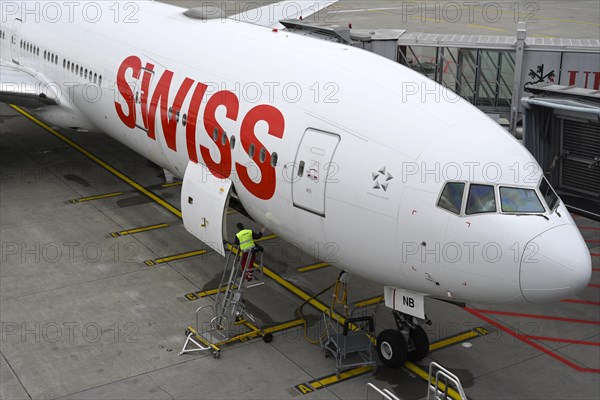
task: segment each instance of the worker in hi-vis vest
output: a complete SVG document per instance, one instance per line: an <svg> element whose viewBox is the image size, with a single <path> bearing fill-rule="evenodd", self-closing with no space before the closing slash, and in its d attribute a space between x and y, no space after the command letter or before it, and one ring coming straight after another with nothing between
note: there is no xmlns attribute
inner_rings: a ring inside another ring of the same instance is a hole
<svg viewBox="0 0 600 400"><path fill-rule="evenodd" d="M255 233L250 229L245 229L242 223L238 223L237 227L239 231L236 235L235 244L238 246L242 253L241 265L243 269L247 266L245 273L245 277L247 281L251 281L253 277L253 266L257 253L264 249L260 246L256 245L254 241L262 237L266 227L262 227L259 233ZM249 253L251 256L249 264L247 264Z"/></svg>

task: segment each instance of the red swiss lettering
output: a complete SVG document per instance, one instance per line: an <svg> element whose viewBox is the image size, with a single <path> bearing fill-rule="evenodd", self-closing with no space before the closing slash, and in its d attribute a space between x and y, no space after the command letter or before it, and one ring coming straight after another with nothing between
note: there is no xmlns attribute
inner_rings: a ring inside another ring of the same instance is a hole
<svg viewBox="0 0 600 400"><path fill-rule="evenodd" d="M245 187L257 197L264 200L268 200L274 195L276 186L275 169L271 164L271 153L265 149L265 159L261 163L260 156L261 149L265 146L258 140L255 134L255 126L260 121L265 121L268 125L268 134L279 138L283 137L285 125L285 121L281 112L275 107L268 105L258 105L249 111L246 115L241 125L240 134L242 146L249 154L251 145L254 145L255 151L252 159L257 165L261 173L261 177L259 182L254 182L249 176L247 167L239 163L236 163L236 170L240 180Z"/></svg>
<svg viewBox="0 0 600 400"><path fill-rule="evenodd" d="M200 82L198 82L192 96L187 117L186 134L186 143L188 152L188 156L191 161L198 163L198 160L196 144L196 129L199 110L205 93L208 86Z"/></svg>
<svg viewBox="0 0 600 400"><path fill-rule="evenodd" d="M226 117L231 120L236 121L239 113L239 101L236 95L229 91L221 91L214 94L207 103L204 114L204 124L207 135L214 141L220 153L220 161L216 163L211 156L210 151L207 147L201 145L200 150L202 158L207 166L214 176L221 178L225 178L230 176L232 163L230 146L228 136L223 140L224 131L220 124L216 121L216 111L219 106L225 106L226 110ZM216 140L214 135L217 131Z"/></svg>
<svg viewBox="0 0 600 400"><path fill-rule="evenodd" d="M123 107L119 102L115 102L116 111L120 119L128 127L133 129L136 125L136 118L134 94L132 89L128 84L126 75L128 70L132 70L133 78L138 79L141 69L141 60L135 56L127 57L120 66L117 75L117 87L120 93L127 105L128 111L124 112Z"/></svg>

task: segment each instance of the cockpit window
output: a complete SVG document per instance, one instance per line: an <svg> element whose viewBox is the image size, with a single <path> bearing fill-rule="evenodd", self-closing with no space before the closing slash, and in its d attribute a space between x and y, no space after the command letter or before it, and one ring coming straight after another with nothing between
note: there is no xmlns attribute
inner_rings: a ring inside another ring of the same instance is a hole
<svg viewBox="0 0 600 400"><path fill-rule="evenodd" d="M540 201L534 189L501 187L500 192L501 208L503 212L514 212L537 213L543 213L545 210Z"/></svg>
<svg viewBox="0 0 600 400"><path fill-rule="evenodd" d="M452 212L456 214L460 214L464 189L465 184L461 182L448 182L445 186L438 202L438 206Z"/></svg>
<svg viewBox="0 0 600 400"><path fill-rule="evenodd" d="M546 179L547 178L543 178L540 184L540 188L539 189L547 204L550 210L554 210L555 206L558 204L559 200L558 196L556 194Z"/></svg>
<svg viewBox="0 0 600 400"><path fill-rule="evenodd" d="M471 184L469 188L469 194L466 209L466 214L472 214L494 212L496 211L496 203L494 191L494 187L489 185Z"/></svg>

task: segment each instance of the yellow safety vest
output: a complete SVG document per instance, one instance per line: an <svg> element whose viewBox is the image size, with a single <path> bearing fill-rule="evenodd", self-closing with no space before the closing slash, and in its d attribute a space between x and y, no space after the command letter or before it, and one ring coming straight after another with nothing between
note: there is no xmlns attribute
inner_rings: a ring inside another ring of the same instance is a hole
<svg viewBox="0 0 600 400"><path fill-rule="evenodd" d="M254 241L252 235L253 235L252 230L248 229L244 229L237 233L236 235L240 243L240 250L244 251L253 247L255 246Z"/></svg>

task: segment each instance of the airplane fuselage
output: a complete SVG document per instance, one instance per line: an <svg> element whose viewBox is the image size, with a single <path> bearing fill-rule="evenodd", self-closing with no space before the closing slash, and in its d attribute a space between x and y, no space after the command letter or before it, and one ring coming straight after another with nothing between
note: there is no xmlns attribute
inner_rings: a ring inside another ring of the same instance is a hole
<svg viewBox="0 0 600 400"><path fill-rule="evenodd" d="M2 60L17 65L50 85L46 89L60 104L33 110L38 116L59 127L103 132L182 178L190 161L204 164L215 177L230 179L243 206L256 221L315 257L379 283L458 301L491 302L554 301L580 290L589 280L591 270L588 250L562 201L550 208L539 189L543 174L537 162L512 136L474 107L418 73L376 55L355 48L229 20L194 20L183 15L183 9L158 3L142 3L130 22L122 12L117 21L111 4L101 5L102 17L93 24L77 12L71 21L32 20L23 15L21 24L15 22L16 13L2 16ZM500 188L535 189L544 211L519 213L503 210ZM469 213L467 192L474 185L492 186L496 210ZM464 182L465 192L457 213L439 206L440 193L448 182Z"/></svg>

